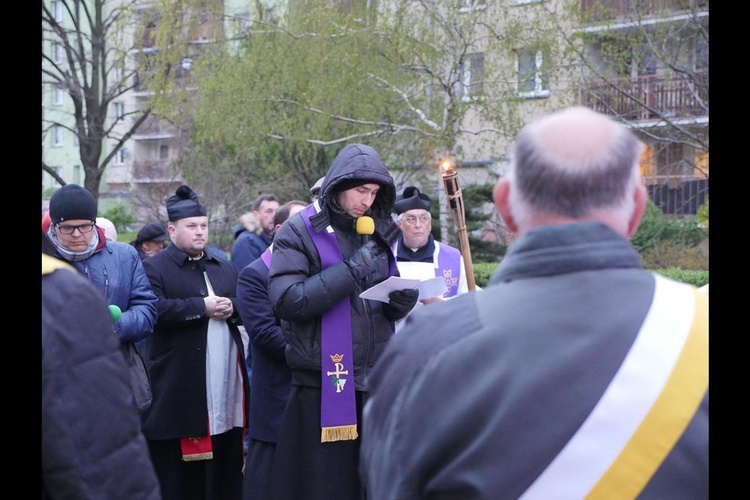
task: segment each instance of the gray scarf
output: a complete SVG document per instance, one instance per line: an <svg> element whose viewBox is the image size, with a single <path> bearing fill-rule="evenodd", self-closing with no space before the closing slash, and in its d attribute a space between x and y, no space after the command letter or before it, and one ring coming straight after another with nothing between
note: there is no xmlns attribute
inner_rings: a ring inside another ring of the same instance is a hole
<svg viewBox="0 0 750 500"><path fill-rule="evenodd" d="M79 262L85 260L91 256L96 249L99 242L99 238L98 231L94 228L92 241L87 249L81 252L72 252L64 247L62 243L59 240L53 226L51 226L48 231L47 235L55 246L58 253L66 260L72 262Z"/></svg>

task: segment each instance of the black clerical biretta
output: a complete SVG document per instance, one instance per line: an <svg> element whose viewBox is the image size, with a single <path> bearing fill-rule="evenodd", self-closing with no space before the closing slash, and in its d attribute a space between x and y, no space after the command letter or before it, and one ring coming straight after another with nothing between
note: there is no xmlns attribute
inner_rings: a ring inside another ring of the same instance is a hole
<svg viewBox="0 0 750 500"><path fill-rule="evenodd" d="M197 194L187 185L183 185L178 187L174 195L170 196L166 201L166 205L169 221L173 222L184 218L200 216L207 216L207 210L205 206L199 202Z"/></svg>
<svg viewBox="0 0 750 500"><path fill-rule="evenodd" d="M414 186L407 186L404 190L402 195L398 196L393 206L394 212L399 215L407 211L417 209L422 209L430 211L431 205L431 200L429 196L420 192L418 188Z"/></svg>

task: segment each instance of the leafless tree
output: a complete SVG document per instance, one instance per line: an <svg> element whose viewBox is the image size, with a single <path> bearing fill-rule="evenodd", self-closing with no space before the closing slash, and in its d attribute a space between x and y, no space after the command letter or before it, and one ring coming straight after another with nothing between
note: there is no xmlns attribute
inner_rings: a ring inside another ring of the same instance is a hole
<svg viewBox="0 0 750 500"><path fill-rule="evenodd" d="M146 105L136 109L115 111L113 104L137 88L142 82L144 74L138 72L144 65L139 60L143 55L144 34L132 32L132 21L136 13L137 0L58 0L53 3L57 10L52 11L49 2L42 2L42 71L44 88L62 91L71 102L57 108L44 108L42 128L43 139L54 128L59 127L73 134L77 141L79 155L85 176L84 185L98 201L100 182L105 171L125 143L151 114L151 107ZM169 74L171 66L165 65L160 68L150 67L150 76ZM42 169L62 184L66 182L43 160Z"/></svg>

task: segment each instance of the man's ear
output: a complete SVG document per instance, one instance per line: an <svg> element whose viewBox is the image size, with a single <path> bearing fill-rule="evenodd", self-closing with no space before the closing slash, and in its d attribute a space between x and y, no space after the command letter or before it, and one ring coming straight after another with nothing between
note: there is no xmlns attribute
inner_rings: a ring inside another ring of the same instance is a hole
<svg viewBox="0 0 750 500"><path fill-rule="evenodd" d="M500 178L493 189L493 200L500 215L508 229L512 232L517 232L517 226L510 210L509 204L510 182L505 178Z"/></svg>
<svg viewBox="0 0 750 500"><path fill-rule="evenodd" d="M630 238L635 234L646 210L648 202L648 192L646 186L642 184L636 186L633 194L634 200L634 208L628 223L628 228L627 237Z"/></svg>

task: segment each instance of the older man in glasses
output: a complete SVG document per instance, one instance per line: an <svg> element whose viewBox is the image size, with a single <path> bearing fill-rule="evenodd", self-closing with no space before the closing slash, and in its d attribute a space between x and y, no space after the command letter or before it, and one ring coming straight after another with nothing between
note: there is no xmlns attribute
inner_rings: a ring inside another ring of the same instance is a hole
<svg viewBox="0 0 750 500"><path fill-rule="evenodd" d="M446 289L445 293L439 296L420 300L421 305L447 299L468 292L468 288L463 257L458 249L435 240L432 234L431 200L429 196L420 192L416 186L407 186L394 204L393 211L398 215L397 222L402 231L402 237L392 246L401 277L425 279L441 276L445 281ZM397 324L397 332L402 321Z"/></svg>
<svg viewBox="0 0 750 500"><path fill-rule="evenodd" d="M153 291L137 251L129 244L106 240L104 229L96 225L97 205L93 195L83 187L75 184L67 184L54 192L50 200L49 210L51 222L47 235L55 246L54 256L67 262L88 279L104 298L107 304L119 307L121 315L113 324L124 352L131 362L141 366L144 378L146 373L141 360L134 359L138 354L130 344L143 340L152 334L157 318L157 296ZM136 397L136 404L142 412L150 403L150 398L142 399Z"/></svg>

